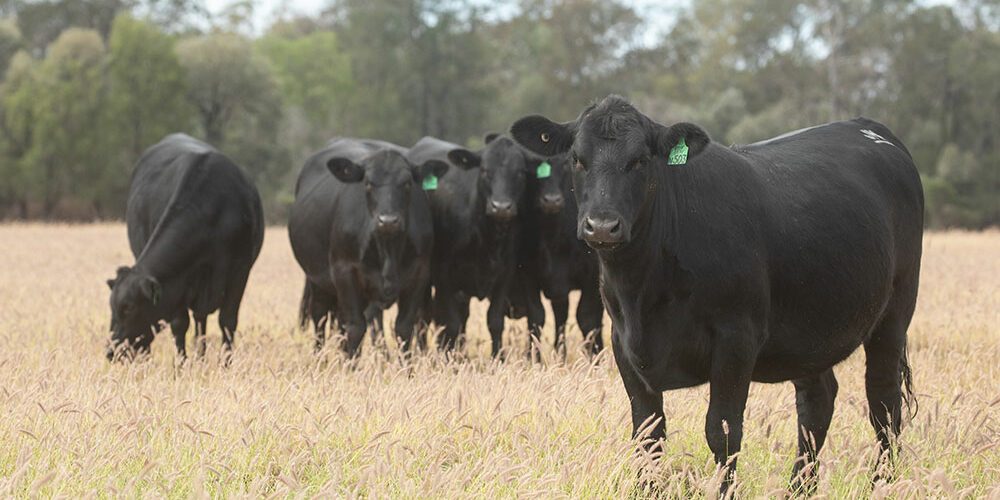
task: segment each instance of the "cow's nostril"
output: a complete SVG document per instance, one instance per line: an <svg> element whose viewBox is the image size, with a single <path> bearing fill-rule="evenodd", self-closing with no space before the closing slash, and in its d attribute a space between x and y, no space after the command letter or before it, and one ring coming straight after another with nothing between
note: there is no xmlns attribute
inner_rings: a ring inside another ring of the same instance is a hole
<svg viewBox="0 0 1000 500"><path fill-rule="evenodd" d="M619 232L621 227L621 223L620 219L615 221L614 222L609 229L609 233L612 235L616 235Z"/></svg>
<svg viewBox="0 0 1000 500"><path fill-rule="evenodd" d="M592 234L594 232L594 228L592 219L588 216L585 220L584 229L588 234Z"/></svg>

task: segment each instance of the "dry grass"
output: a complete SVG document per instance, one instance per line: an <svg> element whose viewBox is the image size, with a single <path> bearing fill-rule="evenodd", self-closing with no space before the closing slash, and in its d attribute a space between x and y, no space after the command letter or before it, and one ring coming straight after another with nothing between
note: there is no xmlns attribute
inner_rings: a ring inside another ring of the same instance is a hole
<svg viewBox="0 0 1000 500"><path fill-rule="evenodd" d="M626 397L609 352L592 366L576 350L580 333L572 326L569 361L536 367L519 360L500 365L489 360L482 303L476 305L470 322L469 358L455 363L432 353L406 363L397 358L394 344L376 350L368 343L360 360L351 365L334 353L319 360L311 352L311 336L293 328L303 276L292 258L284 229L270 229L245 297L233 367L218 366L218 326L209 326L209 359L177 368L168 333L154 343L151 361L113 366L102 357L109 315L105 282L117 265L131 263L123 225L58 226L0 225L0 464L0 496L86 496L171 497L232 496L418 498L617 498L648 495L636 489L635 479L644 459L633 454ZM1000 497L1000 232L930 234L926 239L920 302L911 332L911 355L921 412L904 430L897 482L868 487L868 474L877 448L865 414L862 355L856 355L837 368L841 389L828 443L823 451L819 493L831 498ZM794 399L791 384L753 385L747 412L744 446L738 476L744 498L781 496L794 454ZM707 387L667 393L667 455L653 469L662 497L713 496L717 479L702 433ZM515 323L507 333L523 346L524 323Z"/></svg>

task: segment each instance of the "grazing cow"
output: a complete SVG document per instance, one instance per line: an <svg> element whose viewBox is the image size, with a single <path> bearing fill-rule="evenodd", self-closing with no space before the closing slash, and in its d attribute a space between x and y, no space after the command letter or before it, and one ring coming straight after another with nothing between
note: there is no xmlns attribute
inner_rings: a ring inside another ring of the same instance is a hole
<svg viewBox="0 0 1000 500"><path fill-rule="evenodd" d="M468 318L471 297L490 299L487 322L492 342L492 355L500 355L507 300L517 263L516 256L519 234L519 217L528 208L525 193L527 166L525 154L510 138L489 134L484 149L473 152L437 138L424 137L409 150L408 156L414 163L435 159L447 161L451 167L449 175L441 180L430 195L435 232L435 243L432 267L432 282L434 289L434 319L436 324L445 326L438 337L439 348L455 349ZM529 311L531 324L540 324L545 320L540 298Z"/></svg>
<svg viewBox="0 0 1000 500"><path fill-rule="evenodd" d="M572 181L569 155L565 154L550 158L537 164L532 176L533 214L532 234L527 238L534 247L528 258L536 267L536 280L541 290L550 301L555 322L555 344L557 348L565 346L563 337L568 315L570 290L579 290L581 294L576 312L577 322L593 355L604 349L601 331L604 311L599 291L598 262L596 255L588 246L576 237L577 205L572 193Z"/></svg>
<svg viewBox="0 0 1000 500"><path fill-rule="evenodd" d="M447 165L438 161L428 161L417 167L406 160L404 148L380 141L336 138L307 160L296 183L294 204L290 214L288 229L294 256L307 275L300 310L300 321L313 320L316 333L316 349L324 345L327 318L332 311L345 337L342 347L351 357L357 354L368 323L380 323L381 311L398 302L399 309L394 330L405 351L409 350L416 321L429 289L430 263L433 240L433 229L427 197L421 189L421 181L430 174L441 178L447 171ZM374 324L376 332L381 324Z"/></svg>
<svg viewBox="0 0 1000 500"><path fill-rule="evenodd" d="M138 161L133 174L127 201L126 218L129 243L136 260L132 267L119 267L116 278L109 280L112 338L106 357L113 359L120 348L127 346L146 353L161 320L169 321L178 353L186 357L185 338L189 323L189 309L195 320L195 333L199 356L203 356L206 317L217 309L227 363L230 355L241 302L250 270L260 251L264 233L261 200L252 180L245 171L211 146L183 134L172 134L147 150Z"/></svg>
<svg viewBox="0 0 1000 500"><path fill-rule="evenodd" d="M837 385L832 368L862 345L866 354L866 388L871 420L883 452L891 455L900 428L902 400L912 400L910 368L906 357L907 331L915 303L921 253L923 201L921 183L913 160L904 145L883 125L863 118L814 127L743 147L726 148L710 141L705 131L690 122L664 126L643 115L622 98L612 95L586 109L575 121L559 124L537 115L523 118L512 126L513 137L530 150L546 156L572 152L574 192L579 205L578 235L599 253L602 297L612 319L614 356L631 402L634 433L653 416L652 439L665 437L662 391L710 383L710 398L704 433L717 463L726 466L726 489L736 462L726 462L741 448L743 415L750 382L794 382L799 423L798 459L794 468L795 488L814 484L815 467L805 469L822 447L832 416Z"/></svg>

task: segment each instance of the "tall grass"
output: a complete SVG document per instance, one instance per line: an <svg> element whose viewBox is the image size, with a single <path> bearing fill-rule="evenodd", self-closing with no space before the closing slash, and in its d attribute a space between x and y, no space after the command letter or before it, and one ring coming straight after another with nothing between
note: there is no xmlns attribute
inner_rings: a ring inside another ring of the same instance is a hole
<svg viewBox="0 0 1000 500"><path fill-rule="evenodd" d="M149 361L110 365L103 357L109 319L106 284L117 265L133 263L123 225L52 226L15 224L0 226L0 486L0 496L149 497L540 498L619 498L635 496L713 497L719 480L702 433L708 395L707 386L665 394L667 438L663 457L654 464L634 451L627 399L609 351L591 364L579 350L580 334L571 321L568 361L557 364L546 349L546 363L531 365L522 356L526 334L524 322L513 322L505 336L514 349L505 364L490 360L484 304L474 304L465 356L455 360L431 352L402 361L392 340L376 348L367 341L360 359L347 363L337 352L313 355L311 334L294 328L303 277L290 252L285 229L270 229L245 297L232 367L218 365L220 336L217 324L210 325L208 358L178 366L169 332L158 336ZM910 354L921 411L904 429L895 482L868 485L877 446L866 416L861 352L835 369L841 386L827 445L822 451L819 495L829 498L929 498L1000 497L1000 232L931 234L926 237L920 299L910 334ZM737 476L742 497L784 496L795 447L794 393L790 384L754 385L747 406L743 450Z"/></svg>

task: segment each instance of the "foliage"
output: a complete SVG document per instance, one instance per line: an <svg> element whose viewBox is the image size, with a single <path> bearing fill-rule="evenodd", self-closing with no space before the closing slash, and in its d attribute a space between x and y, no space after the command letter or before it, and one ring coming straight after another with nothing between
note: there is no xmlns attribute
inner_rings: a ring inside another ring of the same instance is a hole
<svg viewBox="0 0 1000 500"><path fill-rule="evenodd" d="M73 201L77 217L121 217L128 171L141 151L169 132L184 130L208 141L245 165L259 184L270 220L282 221L297 170L307 155L335 135L379 138L408 146L425 134L476 147L485 132L504 131L516 117L536 112L562 120L572 119L589 102L610 93L624 94L656 121L697 121L722 143L752 142L802 127L864 115L887 124L908 146L927 185L927 222L934 226L982 227L1000 224L1000 64L991 54L1000 53L1000 12L994 0L965 0L931 4L909 0L704 0L652 13L620 0L578 0L508 1L490 5L474 0L334 0L326 11L314 16L279 15L263 32L254 31L255 3L234 1L209 24L197 0L5 0L0 3L0 67L10 67L0 88L0 217L65 217L53 206ZM75 28L90 28L89 43L74 35L58 44L50 42ZM53 170L55 159L73 153L73 166ZM88 122L87 126L57 124L69 119ZM94 41L103 41L108 50L95 50ZM82 186L70 180L86 173Z"/></svg>

